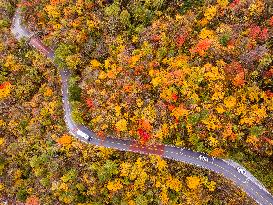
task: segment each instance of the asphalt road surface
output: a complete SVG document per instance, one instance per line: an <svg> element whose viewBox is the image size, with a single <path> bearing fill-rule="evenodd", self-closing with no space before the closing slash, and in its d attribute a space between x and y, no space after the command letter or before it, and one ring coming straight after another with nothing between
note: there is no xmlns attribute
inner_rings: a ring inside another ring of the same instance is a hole
<svg viewBox="0 0 273 205"><path fill-rule="evenodd" d="M93 132L84 126L75 123L72 118L71 113L71 108L68 97L69 96L68 89L68 82L70 75L69 69L64 69L60 71L62 83L62 98L66 124L70 133L81 141L97 146L101 146L115 149L123 151L127 151L144 154L155 154L173 160L191 164L200 167L210 170L222 175L228 179L231 180L251 197L260 205L273 205L273 197L264 187L261 183L246 170L242 166L231 160L225 160L211 157L203 153L191 151L182 147L178 147L166 145L153 145L145 146L141 145L136 141L128 139L120 139L109 136L104 138L100 138ZM20 10L18 8L13 18L13 22L11 30L17 40L24 38L29 42L29 44L44 54L54 62L54 51L47 47L26 28L21 22Z"/></svg>

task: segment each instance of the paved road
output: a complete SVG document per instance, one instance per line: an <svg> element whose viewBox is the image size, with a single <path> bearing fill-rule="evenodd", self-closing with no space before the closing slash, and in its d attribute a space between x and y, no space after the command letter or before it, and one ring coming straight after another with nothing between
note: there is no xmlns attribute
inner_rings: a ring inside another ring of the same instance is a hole
<svg viewBox="0 0 273 205"><path fill-rule="evenodd" d="M119 139L108 136L103 139L96 136L97 135L86 127L75 123L72 118L71 113L71 105L69 104L68 93L68 82L70 75L69 69L64 69L60 71L62 83L62 98L66 124L70 133L77 138L84 142L98 146L102 146L123 151L129 151L144 154L156 154L166 158L190 164L210 170L222 175L228 179L232 180L235 184L241 188L260 205L273 205L273 197L263 186L263 185L246 170L242 166L231 160L225 160L211 157L203 153L193 151L180 147L165 145L156 145L142 146L136 141L128 139ZM51 49L47 47L21 24L20 11L18 8L14 16L11 30L17 40L24 38L28 40L29 44L43 53L54 62L54 53Z"/></svg>

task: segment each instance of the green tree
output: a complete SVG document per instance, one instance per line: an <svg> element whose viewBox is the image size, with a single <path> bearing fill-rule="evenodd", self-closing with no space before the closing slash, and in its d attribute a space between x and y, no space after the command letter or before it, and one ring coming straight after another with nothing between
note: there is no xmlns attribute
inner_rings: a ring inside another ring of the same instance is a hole
<svg viewBox="0 0 273 205"><path fill-rule="evenodd" d="M129 26L131 22L130 21L130 14L126 9L124 10L120 13L120 19L121 23L125 26Z"/></svg>
<svg viewBox="0 0 273 205"><path fill-rule="evenodd" d="M81 97L81 91L82 91L80 87L78 86L78 82L79 78L77 77L71 77L69 80L69 100L74 101L80 101Z"/></svg>
<svg viewBox="0 0 273 205"><path fill-rule="evenodd" d="M55 57L54 62L59 66L57 67L63 68L67 67L66 61L68 59L66 58L72 55L75 48L73 45L69 45L62 43L57 47L57 49L55 51Z"/></svg>
<svg viewBox="0 0 273 205"><path fill-rule="evenodd" d="M118 17L120 13L120 3L117 1L116 1L110 5L109 6L105 8L105 14L108 16Z"/></svg>
<svg viewBox="0 0 273 205"><path fill-rule="evenodd" d="M104 181L108 180L109 179L114 175L118 173L118 166L115 162L108 160L107 160L105 164L98 170L98 176L99 180L103 182Z"/></svg>

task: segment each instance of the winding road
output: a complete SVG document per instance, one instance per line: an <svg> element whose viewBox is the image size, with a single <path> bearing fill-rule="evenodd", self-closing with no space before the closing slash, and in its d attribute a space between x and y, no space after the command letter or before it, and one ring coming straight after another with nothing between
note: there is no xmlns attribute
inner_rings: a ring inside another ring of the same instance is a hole
<svg viewBox="0 0 273 205"><path fill-rule="evenodd" d="M231 160L225 160L211 157L203 153L191 151L185 148L167 145L153 145L145 146L141 145L136 141L128 139L119 139L108 136L103 139L98 137L97 135L86 127L75 123L72 118L71 113L71 106L68 97L69 96L68 89L68 81L71 74L67 68L60 71L62 83L62 98L66 124L70 133L77 138L82 141L97 146L101 146L115 149L123 151L127 151L144 154L154 154L162 156L162 157L190 164L210 170L222 175L228 179L233 181L236 185L242 189L260 205L273 205L273 197L264 187L259 181L240 165ZM44 54L54 62L54 58L55 56L54 51L47 47L24 26L21 21L20 9L18 8L15 13L13 19L11 30L16 39L20 40L23 38L27 40L29 44Z"/></svg>

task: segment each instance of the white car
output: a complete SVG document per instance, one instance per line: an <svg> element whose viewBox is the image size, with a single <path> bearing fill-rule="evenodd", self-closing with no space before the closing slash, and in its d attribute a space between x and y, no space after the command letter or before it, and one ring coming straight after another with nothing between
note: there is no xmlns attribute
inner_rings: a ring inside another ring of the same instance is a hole
<svg viewBox="0 0 273 205"><path fill-rule="evenodd" d="M242 169L244 168L237 167L237 171L241 174L246 175L247 174L246 170Z"/></svg>
<svg viewBox="0 0 273 205"><path fill-rule="evenodd" d="M201 156L200 154L198 158L202 161L208 162L208 158L202 155Z"/></svg>
<svg viewBox="0 0 273 205"><path fill-rule="evenodd" d="M80 130L76 130L78 131L76 133L88 141L90 137L86 134Z"/></svg>

